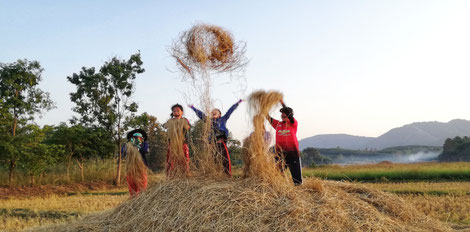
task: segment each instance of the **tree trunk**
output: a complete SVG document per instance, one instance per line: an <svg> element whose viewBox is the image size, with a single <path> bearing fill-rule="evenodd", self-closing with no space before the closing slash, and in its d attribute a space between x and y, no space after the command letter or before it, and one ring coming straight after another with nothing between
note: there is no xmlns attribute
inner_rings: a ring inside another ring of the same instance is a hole
<svg viewBox="0 0 470 232"><path fill-rule="evenodd" d="M9 185L11 188L14 184L13 181L14 169L16 165L16 164L15 160L11 160L10 162L9 171Z"/></svg>
<svg viewBox="0 0 470 232"><path fill-rule="evenodd" d="M70 168L71 158L73 157L69 156L68 159L66 166L66 177L67 181L70 181Z"/></svg>
<svg viewBox="0 0 470 232"><path fill-rule="evenodd" d="M13 157L10 161L9 172L9 186L12 187L14 183L13 184L14 169L16 166L16 161ZM16 133L17 121L17 117L15 117L14 120L13 128L12 132L12 136L15 137ZM18 95L18 91L17 91L16 95Z"/></svg>
<svg viewBox="0 0 470 232"><path fill-rule="evenodd" d="M80 169L81 179L82 183L83 182L85 181L84 174L84 164L77 159L76 160L76 161Z"/></svg>
<svg viewBox="0 0 470 232"><path fill-rule="evenodd" d="M15 116L14 121L13 127L12 130L13 128L12 133L13 137L15 137L16 133L17 123L17 119Z"/></svg>
<svg viewBox="0 0 470 232"><path fill-rule="evenodd" d="M85 181L84 172L83 163L81 167L80 165L81 177L81 181L84 182Z"/></svg>
<svg viewBox="0 0 470 232"><path fill-rule="evenodd" d="M35 185L35 178L33 173L30 173L31 181L31 187Z"/></svg>
<svg viewBox="0 0 470 232"><path fill-rule="evenodd" d="M120 142L116 144L118 144L118 155L117 172L115 181L115 185L118 186L120 185L121 173L122 159L121 148L121 144Z"/></svg>

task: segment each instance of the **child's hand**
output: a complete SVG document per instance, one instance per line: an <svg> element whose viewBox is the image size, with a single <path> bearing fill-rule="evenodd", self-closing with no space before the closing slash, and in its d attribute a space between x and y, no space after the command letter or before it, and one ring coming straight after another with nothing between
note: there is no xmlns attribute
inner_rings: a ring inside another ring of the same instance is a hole
<svg viewBox="0 0 470 232"><path fill-rule="evenodd" d="M191 108L193 108L193 104L191 104L187 105Z"/></svg>
<svg viewBox="0 0 470 232"><path fill-rule="evenodd" d="M243 103L243 99L240 99L238 102L239 105L242 101Z"/></svg>
<svg viewBox="0 0 470 232"><path fill-rule="evenodd" d="M281 105L283 105L284 107L285 104L282 98L280 101Z"/></svg>

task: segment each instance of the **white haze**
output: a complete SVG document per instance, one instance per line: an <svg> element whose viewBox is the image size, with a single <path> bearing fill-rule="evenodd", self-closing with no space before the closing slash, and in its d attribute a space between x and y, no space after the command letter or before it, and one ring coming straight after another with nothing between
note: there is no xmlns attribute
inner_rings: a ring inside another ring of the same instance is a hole
<svg viewBox="0 0 470 232"><path fill-rule="evenodd" d="M387 159L383 159L386 160L397 163L411 163L427 161L433 160L437 158L440 154L440 152L428 152L420 151L420 152L413 154L409 154L391 155L387 157L383 157Z"/></svg>
<svg viewBox="0 0 470 232"><path fill-rule="evenodd" d="M395 163L409 163L426 162L435 160L442 153L440 152L425 151L421 151L413 154L401 154L379 155L375 156L372 158L367 158L354 156L352 157L344 156L341 160L333 159L333 163L346 164L357 164L378 163L384 161L389 161Z"/></svg>

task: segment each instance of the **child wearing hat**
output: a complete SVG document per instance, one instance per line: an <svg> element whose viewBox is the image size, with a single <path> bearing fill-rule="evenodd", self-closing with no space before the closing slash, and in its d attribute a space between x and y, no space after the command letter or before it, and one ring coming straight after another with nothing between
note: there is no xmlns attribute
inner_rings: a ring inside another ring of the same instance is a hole
<svg viewBox="0 0 470 232"><path fill-rule="evenodd" d="M146 141L147 137L146 132L140 129L137 129L132 131L127 134L127 143L123 145L121 152L126 159L126 178L128 185L129 192L131 197L138 195L139 193L147 188L147 172L148 166L145 155L149 151L149 147Z"/></svg>

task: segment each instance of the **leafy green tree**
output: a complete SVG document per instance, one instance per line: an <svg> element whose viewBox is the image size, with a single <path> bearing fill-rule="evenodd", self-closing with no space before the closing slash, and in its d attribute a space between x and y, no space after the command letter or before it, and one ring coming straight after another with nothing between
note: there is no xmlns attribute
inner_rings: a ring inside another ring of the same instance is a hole
<svg viewBox="0 0 470 232"><path fill-rule="evenodd" d="M110 138L109 134L105 129L101 128L93 127L85 128L84 134L80 137L80 141L85 144L80 152L77 152L75 156L75 160L81 171L81 180L85 182L84 171L84 167L85 161L94 158L103 158L103 159L112 157L115 150L115 145L114 141Z"/></svg>
<svg viewBox="0 0 470 232"><path fill-rule="evenodd" d="M55 104L50 100L49 93L42 91L38 86L41 79L41 75L43 70L38 61L29 61L25 59L19 60L13 63L0 63L0 112L2 120L0 125L2 132L2 140L0 143L0 159L3 163L8 165L9 173L9 185L13 186L13 180L14 170L20 157L21 153L17 151L19 144L16 140L17 132L18 128L27 125L27 123L33 120L35 115L40 114L53 108Z"/></svg>
<svg viewBox="0 0 470 232"><path fill-rule="evenodd" d="M75 161L80 170L81 181L85 181L84 170L84 161L90 158L96 157L105 158L109 158L114 150L114 143L102 128L87 128L81 125L75 125L69 126L64 123L62 123L52 129L47 138L45 143L52 145L61 146L63 147L62 158L66 165L66 174L67 180L70 180L70 168L72 161Z"/></svg>
<svg viewBox="0 0 470 232"><path fill-rule="evenodd" d="M302 162L307 166L314 167L318 164L331 164L332 162L332 160L327 157L321 155L319 151L317 149L309 147L310 148L305 148L302 152Z"/></svg>
<svg viewBox="0 0 470 232"><path fill-rule="evenodd" d="M466 161L470 161L470 137L464 136L466 137L460 137L458 136L453 139L448 138L445 142L443 147L443 151L441 154L438 158L441 161L447 162Z"/></svg>
<svg viewBox="0 0 470 232"><path fill-rule="evenodd" d="M52 130L49 134L46 142L49 144L54 144L63 146L64 150L62 160L64 160L66 165L66 176L67 180L70 180L70 168L72 161L72 159L84 150L84 146L87 144L83 142L83 136L85 133L85 129L82 125L77 125L70 127L65 124L66 123L61 123Z"/></svg>
<svg viewBox="0 0 470 232"><path fill-rule="evenodd" d="M30 177L32 187L35 183L35 176L44 173L44 172L48 166L53 165L58 161L60 156L63 152L63 146L59 145L52 144L48 144L42 143L45 139L47 131L52 129L50 128L52 127L46 126L42 129L36 125L32 124L27 126L20 128L20 133L23 140L19 149L22 155L19 161L20 165Z"/></svg>
<svg viewBox="0 0 470 232"><path fill-rule="evenodd" d="M241 167L243 163L242 153L242 149L243 149L239 140L233 138L231 134L230 135L227 141L227 148L229 152L232 166L236 166Z"/></svg>
<svg viewBox="0 0 470 232"><path fill-rule="evenodd" d="M122 142L123 133L128 130L129 124L138 108L138 104L130 100L135 88L135 80L137 75L145 71L142 67L140 52L131 56L129 60L120 60L115 57L103 65L97 73L94 67L90 68L83 67L79 74L75 73L67 78L70 82L76 86L76 91L71 93L71 100L77 105L72 109L79 114L80 118L73 118L71 123L80 123L85 126L89 127L93 126L107 130L115 143L115 149L118 153L117 172L115 184L120 185L121 163L122 156L120 147Z"/></svg>

